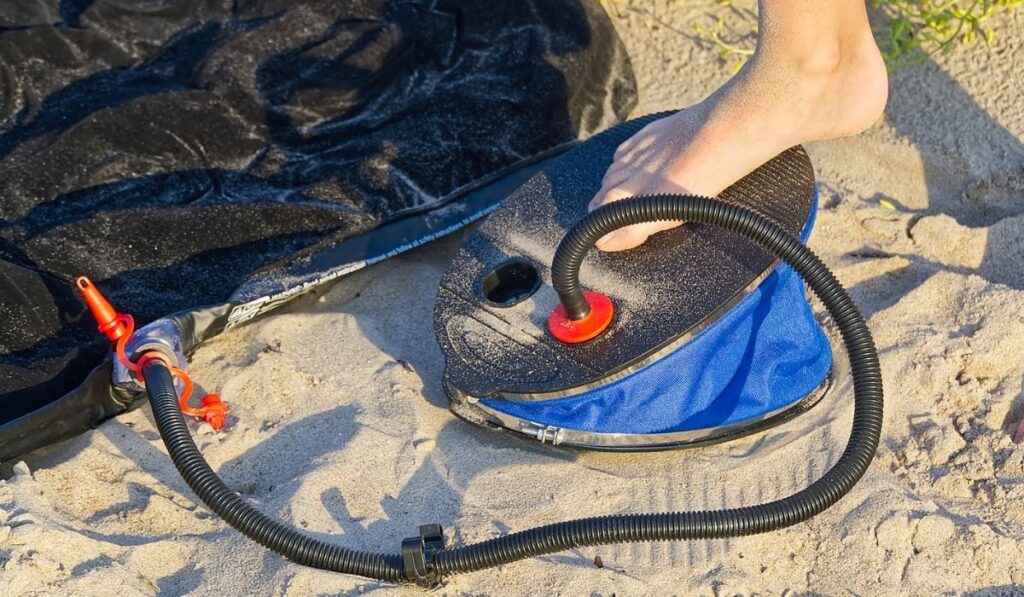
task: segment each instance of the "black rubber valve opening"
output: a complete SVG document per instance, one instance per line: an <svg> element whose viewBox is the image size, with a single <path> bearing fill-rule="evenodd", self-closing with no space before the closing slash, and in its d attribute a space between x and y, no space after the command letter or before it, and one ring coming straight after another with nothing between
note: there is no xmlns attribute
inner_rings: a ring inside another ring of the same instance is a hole
<svg viewBox="0 0 1024 597"><path fill-rule="evenodd" d="M500 307L510 307L527 299L537 291L541 283L541 277L536 267L527 260L517 258L502 263L484 277L481 287L481 291L484 297L490 304Z"/></svg>

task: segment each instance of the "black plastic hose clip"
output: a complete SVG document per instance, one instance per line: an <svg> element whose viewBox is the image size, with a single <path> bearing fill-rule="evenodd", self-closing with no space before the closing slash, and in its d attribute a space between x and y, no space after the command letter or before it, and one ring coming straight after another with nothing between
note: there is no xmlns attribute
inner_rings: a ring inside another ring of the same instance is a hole
<svg viewBox="0 0 1024 597"><path fill-rule="evenodd" d="M408 538L402 541L401 547L405 578L414 582L421 587L430 588L437 588L441 583L441 578L434 565L434 554L444 549L444 538L442 526L437 524L419 526L419 536Z"/></svg>

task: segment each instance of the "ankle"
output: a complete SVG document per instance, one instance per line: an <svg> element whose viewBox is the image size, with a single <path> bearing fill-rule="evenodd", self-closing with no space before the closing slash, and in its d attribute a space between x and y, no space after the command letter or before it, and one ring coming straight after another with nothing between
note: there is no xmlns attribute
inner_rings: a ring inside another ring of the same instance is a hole
<svg viewBox="0 0 1024 597"><path fill-rule="evenodd" d="M806 80L828 79L836 76L849 61L848 51L844 47L844 45L838 38L827 36L817 41L809 47L790 48L783 58L791 69L795 69L797 75Z"/></svg>
<svg viewBox="0 0 1024 597"><path fill-rule="evenodd" d="M874 44L865 3L851 0L822 2L818 0L759 0L759 33L756 55L763 55L798 76L826 78L837 74L862 52L865 41Z"/></svg>
<svg viewBox="0 0 1024 597"><path fill-rule="evenodd" d="M785 104L785 111L802 123L790 131L796 138L786 140L795 143L858 133L872 125L883 112L888 93L888 78L880 52L869 32L858 40L847 40L834 37L820 40L814 51L801 51L799 45L791 43L783 47L769 43L761 44L737 86L747 87L744 96L765 98L774 105ZM783 124L783 137L787 130Z"/></svg>
<svg viewBox="0 0 1024 597"><path fill-rule="evenodd" d="M859 36L855 39L847 39L832 35L806 36L797 42L766 39L760 40L753 59L754 62L778 73L785 73L803 80L825 80L839 76L852 68L857 68L868 62L872 62L876 56L881 56L876 44L869 30L866 36Z"/></svg>

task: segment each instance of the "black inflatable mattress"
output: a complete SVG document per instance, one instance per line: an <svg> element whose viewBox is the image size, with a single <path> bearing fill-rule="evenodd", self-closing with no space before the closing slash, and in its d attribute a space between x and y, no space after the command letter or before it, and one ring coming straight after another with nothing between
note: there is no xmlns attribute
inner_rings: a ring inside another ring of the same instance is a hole
<svg viewBox="0 0 1024 597"><path fill-rule="evenodd" d="M116 305L133 314L140 325L167 316L180 328L185 348L270 310L302 291L461 227L494 207L542 162L575 142L624 119L635 103L635 84L622 46L599 3L576 0L489 2L351 0L347 1L197 0L169 3L73 0L0 4L0 461L79 432L131 406L138 396L110 388L109 350L70 283L75 275L88 274Z"/></svg>

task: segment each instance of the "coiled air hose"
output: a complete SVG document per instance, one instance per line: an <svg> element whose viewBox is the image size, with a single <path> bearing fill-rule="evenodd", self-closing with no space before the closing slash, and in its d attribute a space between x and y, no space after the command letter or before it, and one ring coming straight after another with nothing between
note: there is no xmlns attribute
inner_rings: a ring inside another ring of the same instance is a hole
<svg viewBox="0 0 1024 597"><path fill-rule="evenodd" d="M678 220L716 226L744 235L792 266L825 306L837 324L850 359L854 394L854 411L851 437L840 459L821 478L794 495L760 505L712 511L612 515L561 522L509 534L472 545L445 549L439 525L420 527L421 536L403 541L401 554L381 554L351 550L313 536L266 516L228 488L208 465L192 439L179 408L171 374L161 359L148 359L143 368L157 426L176 468L199 498L230 525L253 540L299 564L391 582L413 582L425 586L436 586L445 576L478 570L571 548L627 542L702 539L749 535L771 531L799 523L825 510L848 492L866 471L879 443L883 416L883 391L879 363L873 340L860 312L835 277L813 252L773 222L745 208L710 199L683 195L661 195L630 198L604 206L587 215L561 240L552 265L552 282L569 316L577 320L589 311L579 283L579 269L584 257L598 239L616 229L637 223Z"/></svg>

